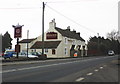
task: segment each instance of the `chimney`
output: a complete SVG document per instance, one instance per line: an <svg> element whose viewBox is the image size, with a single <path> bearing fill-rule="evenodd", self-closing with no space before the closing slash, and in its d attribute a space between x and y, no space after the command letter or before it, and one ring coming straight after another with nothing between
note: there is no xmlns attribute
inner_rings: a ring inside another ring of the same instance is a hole
<svg viewBox="0 0 120 84"><path fill-rule="evenodd" d="M80 32L78 32L77 33L80 37Z"/></svg>
<svg viewBox="0 0 120 84"><path fill-rule="evenodd" d="M49 24L49 28L51 29L55 29L56 25L55 19L53 19Z"/></svg>
<svg viewBox="0 0 120 84"><path fill-rule="evenodd" d="M73 32L76 33L76 31L77 30L73 29Z"/></svg>
<svg viewBox="0 0 120 84"><path fill-rule="evenodd" d="M69 30L70 32L70 26L68 26L66 30Z"/></svg>

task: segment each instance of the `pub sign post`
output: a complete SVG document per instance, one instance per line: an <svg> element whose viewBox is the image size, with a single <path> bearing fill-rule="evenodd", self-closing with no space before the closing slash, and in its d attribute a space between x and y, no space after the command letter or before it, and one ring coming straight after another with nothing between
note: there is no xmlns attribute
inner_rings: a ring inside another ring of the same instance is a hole
<svg viewBox="0 0 120 84"><path fill-rule="evenodd" d="M15 46L15 51L17 54L17 59L20 51L19 38L23 37L22 36L22 26L25 26L23 25L19 25L19 22L18 25L14 26L13 24L12 27L14 27L14 38L17 38L17 44Z"/></svg>

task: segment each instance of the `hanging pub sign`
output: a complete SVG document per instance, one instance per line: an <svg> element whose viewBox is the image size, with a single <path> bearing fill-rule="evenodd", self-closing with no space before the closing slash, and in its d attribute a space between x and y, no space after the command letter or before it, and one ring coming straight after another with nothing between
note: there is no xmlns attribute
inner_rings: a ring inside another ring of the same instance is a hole
<svg viewBox="0 0 120 84"><path fill-rule="evenodd" d="M18 28L14 28L14 38L21 38L22 36L22 27L16 27Z"/></svg>
<svg viewBox="0 0 120 84"><path fill-rule="evenodd" d="M46 35L46 39L57 39L57 33L55 32L48 32Z"/></svg>

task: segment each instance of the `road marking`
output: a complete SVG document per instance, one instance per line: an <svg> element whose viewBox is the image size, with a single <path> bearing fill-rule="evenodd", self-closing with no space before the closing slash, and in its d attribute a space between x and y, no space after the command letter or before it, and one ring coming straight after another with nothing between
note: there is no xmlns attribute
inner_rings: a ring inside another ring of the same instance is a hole
<svg viewBox="0 0 120 84"><path fill-rule="evenodd" d="M18 71L15 69L10 69L12 70L0 71L0 73L5 73L9 72Z"/></svg>
<svg viewBox="0 0 120 84"><path fill-rule="evenodd" d="M103 69L103 67L100 67L100 69Z"/></svg>
<svg viewBox="0 0 120 84"><path fill-rule="evenodd" d="M68 62L55 64L45 65L41 66L37 66L25 68L21 68L15 69L7 70L0 72L0 73L4 73L16 71L28 70L31 69L42 68L47 67L60 65L73 63L80 62L78 61L74 61L72 62Z"/></svg>
<svg viewBox="0 0 120 84"><path fill-rule="evenodd" d="M103 65L105 67L108 65Z"/></svg>
<svg viewBox="0 0 120 84"><path fill-rule="evenodd" d="M93 58L95 59L89 58L91 59L81 60L77 61L67 62L55 64L45 65L41 66L37 66L25 68L14 69L2 71L0 71L0 73L4 73L16 71L26 70L31 69L39 68L43 67L41 68L46 67L54 66L58 65L67 64L80 62L93 60L98 59L102 59L100 58ZM100 67L100 69L103 69L103 67ZM47 61L43 61L41 62L45 62ZM69 59L64 59L67 60ZM108 58L107 56L106 58ZM50 59L49 61L51 61ZM37 60L37 62L38 62L38 61ZM18 64L19 64L19 63L18 62ZM24 63L23 62L23 64L24 64Z"/></svg>
<svg viewBox="0 0 120 84"><path fill-rule="evenodd" d="M100 70L96 69L94 71L98 72Z"/></svg>
<svg viewBox="0 0 120 84"><path fill-rule="evenodd" d="M86 78L81 77L77 79L76 82L84 80Z"/></svg>
<svg viewBox="0 0 120 84"><path fill-rule="evenodd" d="M92 75L94 73L89 73L86 75Z"/></svg>

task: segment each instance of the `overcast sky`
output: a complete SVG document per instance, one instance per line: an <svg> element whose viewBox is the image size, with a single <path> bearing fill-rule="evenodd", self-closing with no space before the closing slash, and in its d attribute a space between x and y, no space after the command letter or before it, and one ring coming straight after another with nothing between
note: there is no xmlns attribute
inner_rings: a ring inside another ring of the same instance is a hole
<svg viewBox="0 0 120 84"><path fill-rule="evenodd" d="M12 25L16 25L19 23L20 25L24 25L22 30L22 38L19 40L27 38L27 30L29 30L29 38L34 38L39 36L42 32L42 3L43 1L46 3L45 10L45 31L47 31L49 27L49 23L54 17L56 22L57 27L59 27L66 30L67 26L70 26L72 31L74 28L76 31L81 33L81 37L85 39L86 41L88 40L90 36L97 36L97 32L101 36L107 37L106 36L107 33L112 31L113 30L118 30L118 2L119 0L0 0L0 34L4 34L7 30L11 35L11 36L13 39L12 43L15 45L16 41L16 39L14 39L14 29L12 26Z"/></svg>

